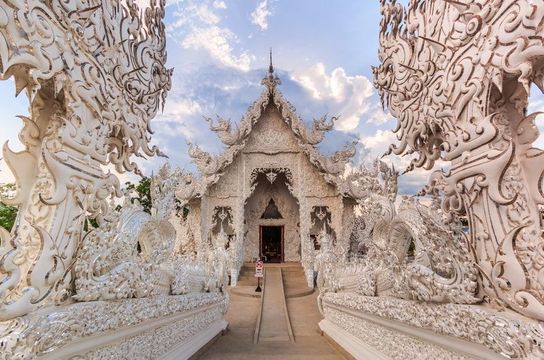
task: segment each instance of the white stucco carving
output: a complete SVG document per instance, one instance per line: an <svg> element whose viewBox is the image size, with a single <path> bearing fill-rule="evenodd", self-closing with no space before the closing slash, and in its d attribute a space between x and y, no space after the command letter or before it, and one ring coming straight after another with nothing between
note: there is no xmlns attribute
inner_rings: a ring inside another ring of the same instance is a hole
<svg viewBox="0 0 544 360"><path fill-rule="evenodd" d="M442 302L475 303L481 301L476 297L477 287L477 269L470 261L465 237L460 228L455 228L452 222L447 223L438 206L425 206L413 198L404 197L399 206L395 206L398 173L381 161L376 161L373 168L363 168L353 172L346 177L343 189L359 196L359 221L363 223L363 227L354 227L350 237L357 239L365 253L352 255L349 260L340 262L326 253L331 249L328 245L322 248L318 257L323 259L329 258L336 270L329 269L330 264L320 265L326 270L325 279L321 281L321 292L355 291L364 295L385 295L425 301ZM323 244L329 244L330 240L321 236L325 240Z"/></svg>
<svg viewBox="0 0 544 360"><path fill-rule="evenodd" d="M4 146L4 158L17 179L17 196L8 202L20 207L17 224L10 239L2 239L0 266L2 270L0 318L4 320L25 314L41 306L67 302L72 295L70 285L75 251L79 247L85 216L101 218L108 213L108 196L118 193L119 185L115 176L102 170L102 165L112 164L119 170L139 171L130 156L137 154L156 155L161 153L156 147L149 147L149 121L161 107L170 86L171 71L165 68L166 55L163 18L164 2L152 1L141 18L137 4L131 1L90 2L83 0L45 2L27 0L23 1L5 1L0 4L0 60L3 79L14 77L17 91L26 91L30 99L31 116L22 118L24 126L20 136L26 150L15 152Z"/></svg>
<svg viewBox="0 0 544 360"><path fill-rule="evenodd" d="M379 56L382 63L375 70L375 84L382 97L383 103L398 120L397 133L400 143L390 148L396 155L414 151L418 156L408 168L423 167L429 170L439 158L452 162L449 171L434 173L429 188L437 187L444 191L443 210L453 214L466 214L470 228L469 245L471 258L478 265L481 293L500 306L507 306L530 317L544 320L544 299L542 233L540 205L544 203L541 179L544 171L541 150L531 147L539 132L534 124L535 114L527 114L526 109L531 83L541 84L543 75L544 2L530 0L455 2L442 0L433 2L413 1L407 10L394 2L383 1Z"/></svg>
<svg viewBox="0 0 544 360"><path fill-rule="evenodd" d="M186 293L190 290L198 292L219 290L226 284L225 275L219 270L227 265L227 255L219 256L218 252L221 247L218 243L214 257L200 261L175 250L176 231L169 220L176 211L174 191L179 184L178 179L184 175L176 170L172 171L167 164L160 169L158 174L151 179L152 210L153 215L147 214L137 202L131 204L128 193L124 205L120 211L112 211L109 218L105 218L100 226L86 234L82 241L82 246L78 253L74 268L76 293L74 299L80 301L103 300ZM224 241L222 247L224 253L225 239L219 238ZM186 233L182 233L182 237L188 237Z"/></svg>
<svg viewBox="0 0 544 360"><path fill-rule="evenodd" d="M141 9L132 1L96 1L78 0L58 1L11 0L0 3L0 67L2 79L14 78L18 92L25 90L30 100L30 115L22 118L24 125L20 138L26 149L13 153L6 144L3 155L18 182L15 198L4 200L20 208L12 233L0 232L0 358L125 358L162 356L170 350L188 358L226 327L224 319L228 298L221 290L226 282L216 277L202 260L181 256L176 250L176 230L169 221L178 208L188 205L175 198L175 189L188 197L199 189L188 186L180 190L182 184L192 184L191 176L165 167L152 180L153 209L151 214L145 213L140 206L127 200L118 212L112 197L121 195L117 177L102 170L108 164L120 171L140 172L130 157L134 155L162 155L158 149L149 145L151 133L149 123L164 103L172 71L165 67L164 1L151 0L148 7ZM98 228L93 230L88 218L97 220Z"/></svg>
<svg viewBox="0 0 544 360"><path fill-rule="evenodd" d="M541 85L544 72L544 1L447 1L410 1L407 9L394 0L381 0L380 65L374 69L374 80L384 105L398 121L395 131L400 142L389 149L396 154L417 154L407 170L420 167L430 170L439 159L452 162L446 171L434 172L422 193L433 197L429 204L413 198L405 198L395 206L396 185L386 192L387 179L395 171L363 169L347 177L344 192L358 194L362 217L355 219L350 244L353 253L348 262L333 270L319 298L325 319L321 325L325 332L356 356L399 358L494 358L499 357L537 359L542 358L544 307L542 272L542 224L540 207L542 203L542 151L531 146L538 136L534 114L527 114L527 101L531 84ZM468 223L468 233L462 232L459 220L465 218ZM383 181L376 180L381 171ZM429 337L424 330L433 330Z"/></svg>

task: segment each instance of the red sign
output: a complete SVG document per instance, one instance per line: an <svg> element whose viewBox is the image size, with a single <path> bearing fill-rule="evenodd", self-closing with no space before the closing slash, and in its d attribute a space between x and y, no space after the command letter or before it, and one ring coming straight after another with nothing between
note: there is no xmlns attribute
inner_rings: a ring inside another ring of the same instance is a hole
<svg viewBox="0 0 544 360"><path fill-rule="evenodd" d="M258 260L255 265L255 277L263 277L263 269L264 265L263 261L259 260Z"/></svg>

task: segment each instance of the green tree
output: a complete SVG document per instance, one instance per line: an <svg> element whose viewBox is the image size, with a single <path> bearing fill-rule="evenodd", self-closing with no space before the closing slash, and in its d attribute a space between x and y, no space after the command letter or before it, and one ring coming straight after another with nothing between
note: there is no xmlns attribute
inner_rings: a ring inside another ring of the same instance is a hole
<svg viewBox="0 0 544 360"><path fill-rule="evenodd" d="M151 208L152 204L150 191L151 179L150 177L144 177L136 184L129 181L125 183L125 189L135 191L137 195L136 199L139 201L142 206L144 211L151 214Z"/></svg>
<svg viewBox="0 0 544 360"><path fill-rule="evenodd" d="M16 219L18 209L15 207L6 204L0 201L0 226L4 228L9 231L11 231ZM0 184L0 194L4 197L11 197L16 190L16 185L13 183L6 183L4 184Z"/></svg>

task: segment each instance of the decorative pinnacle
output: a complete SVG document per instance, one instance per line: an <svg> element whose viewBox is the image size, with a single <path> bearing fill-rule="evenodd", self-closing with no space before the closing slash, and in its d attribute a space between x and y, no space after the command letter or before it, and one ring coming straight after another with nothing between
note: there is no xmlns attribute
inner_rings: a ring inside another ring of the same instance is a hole
<svg viewBox="0 0 544 360"><path fill-rule="evenodd" d="M274 69L272 59L272 48L270 48L270 55L269 53L270 59L268 75L260 82L264 85L270 90L273 90L277 85L281 83L280 79L274 74Z"/></svg>
<svg viewBox="0 0 544 360"><path fill-rule="evenodd" d="M272 59L272 48L270 48L270 60L269 69L269 73L271 76L274 72L273 64Z"/></svg>

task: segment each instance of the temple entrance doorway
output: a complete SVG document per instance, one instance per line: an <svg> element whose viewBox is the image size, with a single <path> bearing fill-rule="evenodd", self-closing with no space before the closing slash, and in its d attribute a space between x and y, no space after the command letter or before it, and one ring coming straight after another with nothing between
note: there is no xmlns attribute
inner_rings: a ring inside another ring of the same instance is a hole
<svg viewBox="0 0 544 360"><path fill-rule="evenodd" d="M263 261L269 263L280 263L284 261L283 240L284 226L260 226L260 256Z"/></svg>
<svg viewBox="0 0 544 360"><path fill-rule="evenodd" d="M286 168L270 168L253 170L254 174L251 181L252 187L252 194L247 200L244 210L245 233L244 242L244 261L253 262L257 259L266 257L268 262L282 263L287 262L301 262L301 250L299 216L299 206L292 192L292 176L290 170Z"/></svg>

